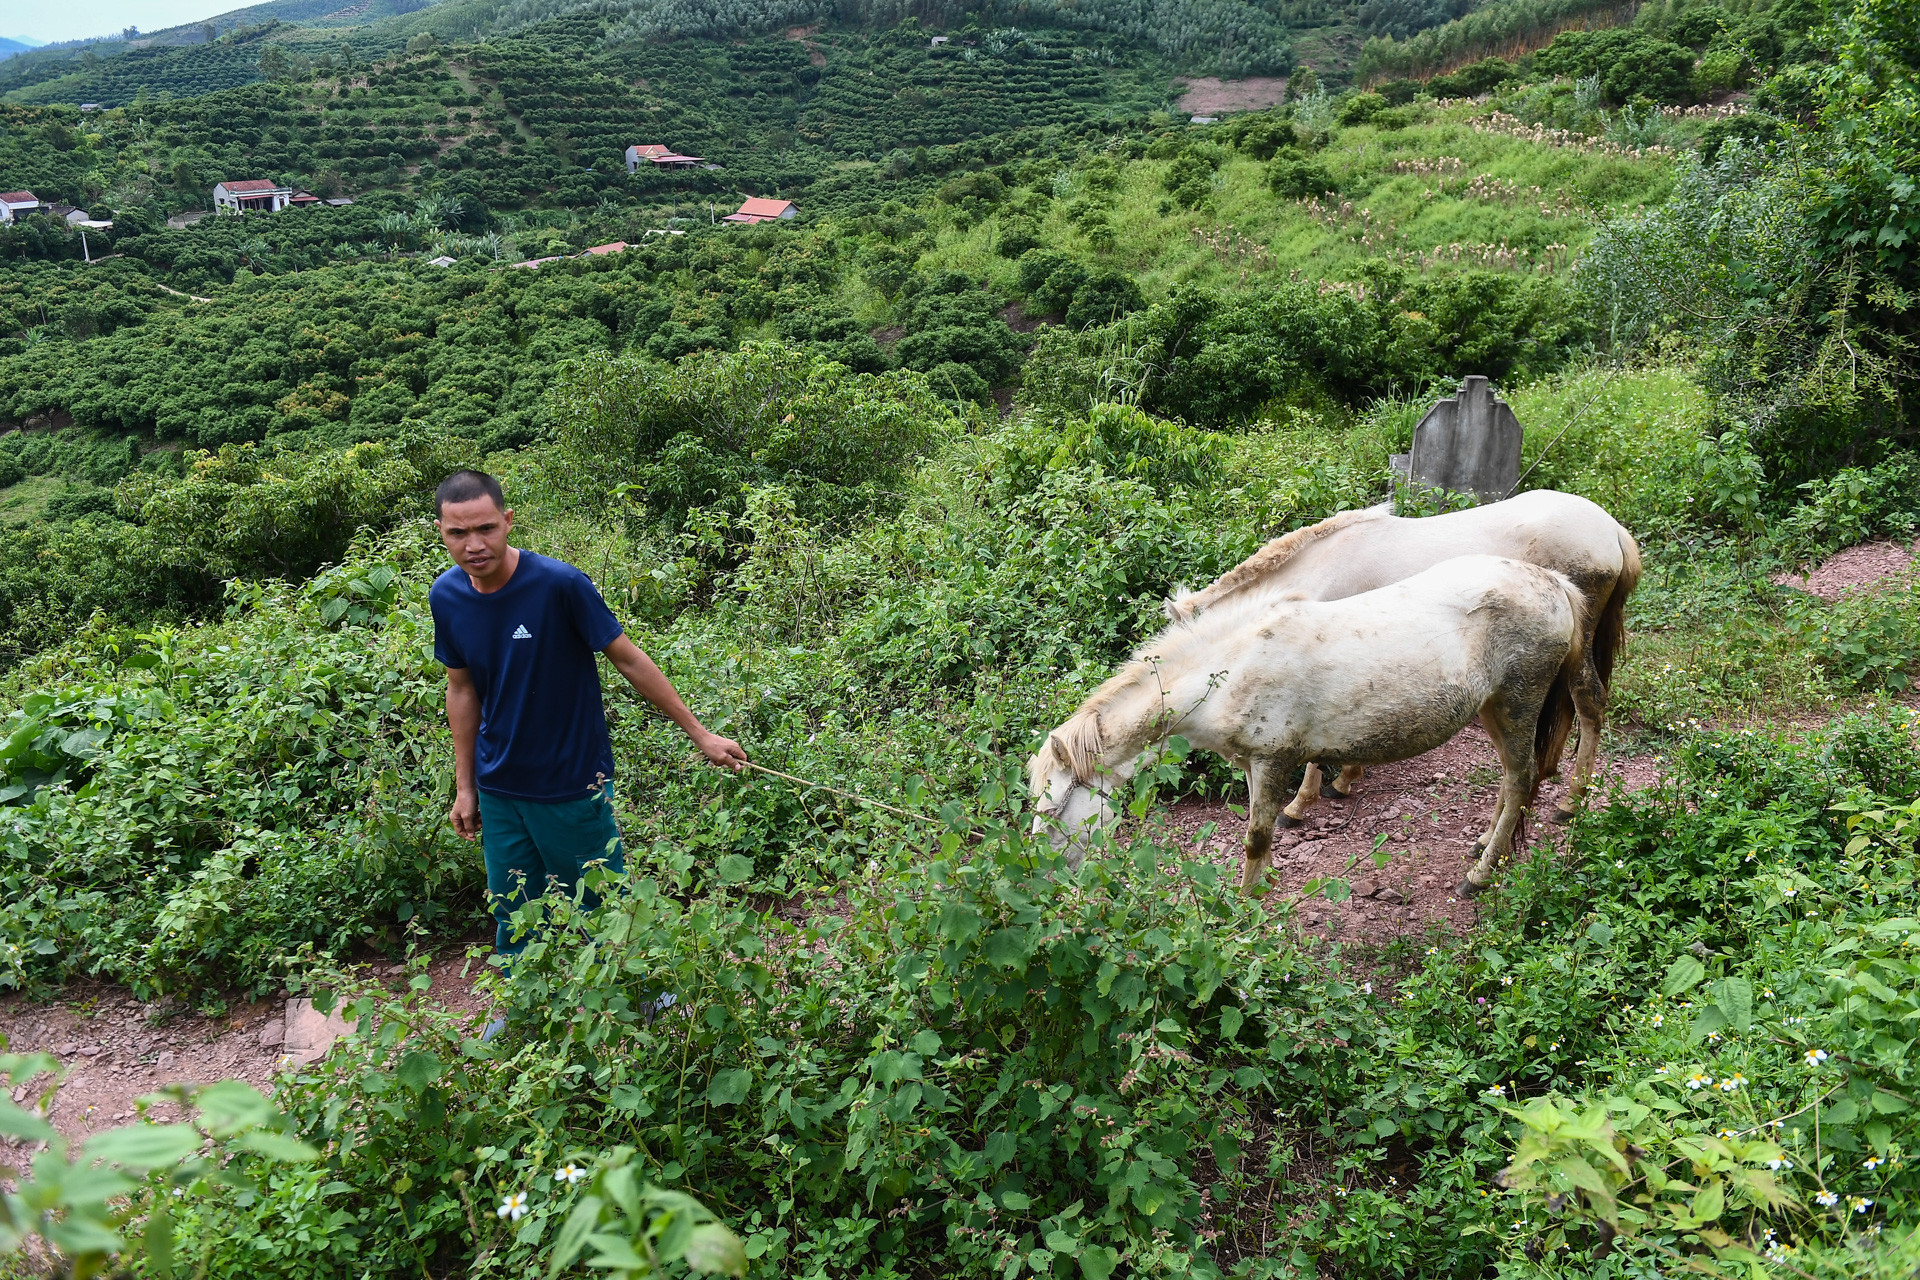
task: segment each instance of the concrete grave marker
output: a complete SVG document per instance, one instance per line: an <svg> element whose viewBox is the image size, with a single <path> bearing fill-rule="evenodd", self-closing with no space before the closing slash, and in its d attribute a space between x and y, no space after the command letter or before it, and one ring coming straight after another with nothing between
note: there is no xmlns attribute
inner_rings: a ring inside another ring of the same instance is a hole
<svg viewBox="0 0 1920 1280"><path fill-rule="evenodd" d="M1518 482L1523 432L1511 408L1492 389L1486 376L1464 377L1457 395L1436 402L1415 429L1411 454L1393 456L1391 464L1397 478L1420 488L1473 494L1484 503L1506 499Z"/></svg>

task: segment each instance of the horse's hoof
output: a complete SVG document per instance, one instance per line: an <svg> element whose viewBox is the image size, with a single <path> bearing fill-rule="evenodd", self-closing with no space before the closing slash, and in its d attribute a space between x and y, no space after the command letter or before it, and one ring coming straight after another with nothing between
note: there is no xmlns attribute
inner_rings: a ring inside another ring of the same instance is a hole
<svg viewBox="0 0 1920 1280"><path fill-rule="evenodd" d="M1476 884L1469 878L1465 878L1456 890L1456 896L1466 899L1475 897L1483 891L1486 886Z"/></svg>
<svg viewBox="0 0 1920 1280"><path fill-rule="evenodd" d="M1286 829L1296 828L1302 825L1303 820L1288 815L1283 812L1276 817L1276 826Z"/></svg>
<svg viewBox="0 0 1920 1280"><path fill-rule="evenodd" d="M1549 820L1556 824L1565 824L1571 822L1577 815L1575 810L1561 805L1556 805Z"/></svg>
<svg viewBox="0 0 1920 1280"><path fill-rule="evenodd" d="M1483 851L1490 845L1490 833L1484 833L1475 840L1475 847Z"/></svg>
<svg viewBox="0 0 1920 1280"><path fill-rule="evenodd" d="M1335 786L1330 785L1322 794L1327 797L1334 800L1343 801L1350 799L1352 794L1351 790L1344 791Z"/></svg>

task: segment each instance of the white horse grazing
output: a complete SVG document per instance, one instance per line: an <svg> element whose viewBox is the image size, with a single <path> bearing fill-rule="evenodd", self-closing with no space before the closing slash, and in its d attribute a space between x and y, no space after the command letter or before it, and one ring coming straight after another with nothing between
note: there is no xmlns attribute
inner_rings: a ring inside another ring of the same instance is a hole
<svg viewBox="0 0 1920 1280"><path fill-rule="evenodd" d="M1593 715L1580 711L1580 741L1567 800L1555 810L1556 820L1570 819L1590 784L1613 666L1625 640L1624 607L1642 572L1638 547L1630 533L1597 504L1573 494L1541 489L1464 511L1417 519L1392 516L1390 505L1343 513L1279 537L1199 592L1178 591L1166 604L1167 616L1176 623L1194 617L1252 590L1280 592L1283 598L1324 601L1344 598L1397 582L1454 557L1479 554L1507 556L1557 571L1572 580L1584 597L1588 627L1582 643L1586 656L1582 677ZM1320 765L1309 763L1298 793L1282 812L1280 825L1294 827L1321 793ZM1573 707L1562 707L1539 758L1542 778L1556 773L1572 721ZM1330 786L1335 795L1344 799L1364 770L1350 764Z"/></svg>
<svg viewBox="0 0 1920 1280"><path fill-rule="evenodd" d="M1077 862L1090 830L1118 822L1108 797L1167 736L1176 733L1247 771L1250 802L1241 888L1251 893L1265 868L1286 778L1306 760L1361 766L1411 758L1447 741L1478 714L1503 763L1501 790L1484 851L1461 888L1467 894L1484 887L1537 789L1537 756L1562 703L1591 700L1579 673L1585 661L1585 597L1564 574L1492 555L1459 557L1390 586L1332 602L1290 601L1277 591L1246 591L1161 634L1088 698L1027 765L1038 831L1051 826L1054 843Z"/></svg>

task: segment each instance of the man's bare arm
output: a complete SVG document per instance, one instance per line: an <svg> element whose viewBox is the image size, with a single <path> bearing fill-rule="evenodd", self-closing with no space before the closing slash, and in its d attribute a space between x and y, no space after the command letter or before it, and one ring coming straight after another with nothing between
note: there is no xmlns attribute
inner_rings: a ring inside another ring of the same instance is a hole
<svg viewBox="0 0 1920 1280"><path fill-rule="evenodd" d="M468 840L476 839L480 831L475 755L477 734L481 715L480 698L467 669L449 669L447 673L447 713L454 744L456 775L456 795L449 819L457 834Z"/></svg>
<svg viewBox="0 0 1920 1280"><path fill-rule="evenodd" d="M710 762L735 771L744 767L749 758L739 744L708 731L687 707L658 666L623 633L603 651L619 672L640 694L671 719L689 736Z"/></svg>

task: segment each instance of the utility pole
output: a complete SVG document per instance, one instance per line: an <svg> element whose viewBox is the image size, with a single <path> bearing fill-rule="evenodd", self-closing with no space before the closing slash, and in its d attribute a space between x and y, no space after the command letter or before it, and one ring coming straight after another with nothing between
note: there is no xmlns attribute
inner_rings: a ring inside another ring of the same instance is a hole
<svg viewBox="0 0 1920 1280"><path fill-rule="evenodd" d="M83 257L87 265L91 264L90 251L88 247L85 228L83 226L80 230L83 243Z"/></svg>

